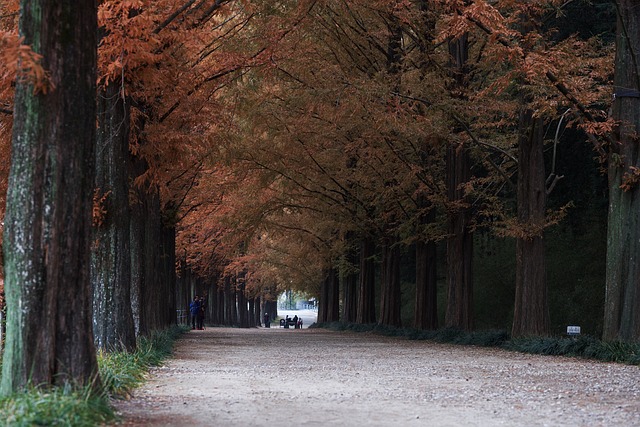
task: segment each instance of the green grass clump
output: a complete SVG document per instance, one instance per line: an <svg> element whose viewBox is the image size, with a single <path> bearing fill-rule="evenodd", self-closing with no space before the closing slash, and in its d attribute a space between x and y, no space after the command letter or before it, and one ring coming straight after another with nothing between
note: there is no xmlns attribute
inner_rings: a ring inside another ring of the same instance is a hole
<svg viewBox="0 0 640 427"><path fill-rule="evenodd" d="M96 426L115 419L115 415L106 396L92 392L88 387L82 390L76 390L69 387L48 389L31 389L23 393L17 393L0 399L0 413L2 425L21 426L45 425L50 426Z"/></svg>
<svg viewBox="0 0 640 427"><path fill-rule="evenodd" d="M129 353L124 351L106 352L98 352L98 365L102 388L98 392L88 387L79 390L72 387L33 388L21 393L17 393L0 399L0 425L23 426L45 425L50 426L96 426L115 420L116 416L109 403L109 397L123 397L128 395L130 391L142 383L150 367L157 366L171 354L174 342L187 328L177 326L164 331L155 332L149 337L139 339L136 351Z"/></svg>
<svg viewBox="0 0 640 427"><path fill-rule="evenodd" d="M507 331L501 330L485 330L469 332L454 328L443 328L436 330L421 330L384 326L376 324L356 324L341 322L316 323L309 328L323 328L337 331L370 332L387 336L403 337L412 340L428 340L443 343L489 347L498 347L526 353L548 355L577 357L636 365L640 365L640 343L616 342L606 342L587 335L583 335L576 337L529 337L512 339Z"/></svg>
<svg viewBox="0 0 640 427"><path fill-rule="evenodd" d="M587 335L576 337L531 337L514 339L504 345L506 349L534 354L557 355L586 358L610 362L614 362L638 365L640 364L640 343L616 342L610 342L602 341Z"/></svg>
<svg viewBox="0 0 640 427"><path fill-rule="evenodd" d="M169 329L152 333L150 337L143 337L138 340L136 351L131 353L123 351L113 352L99 352L98 357L99 374L105 391L110 395L116 397L126 397L130 391L140 385L144 380L146 374L150 367L157 366L164 360L171 355L173 344L179 335L185 332L188 328L176 326Z"/></svg>

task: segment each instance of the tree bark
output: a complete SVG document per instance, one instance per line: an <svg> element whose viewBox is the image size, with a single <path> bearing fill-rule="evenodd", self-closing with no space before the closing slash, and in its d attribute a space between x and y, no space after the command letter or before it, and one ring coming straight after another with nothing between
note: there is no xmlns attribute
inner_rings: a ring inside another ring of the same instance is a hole
<svg viewBox="0 0 640 427"><path fill-rule="evenodd" d="M235 326L239 326L238 302L238 290L234 280L234 282L232 286L232 303L231 307L232 315L232 325Z"/></svg>
<svg viewBox="0 0 640 427"><path fill-rule="evenodd" d="M379 325L401 327L401 319L400 315L401 301L400 268L400 252L398 246L394 244L393 239L386 239L382 249L381 288L380 315Z"/></svg>
<svg viewBox="0 0 640 427"><path fill-rule="evenodd" d="M91 321L90 248L95 130L96 92L97 11L95 2L23 0L21 4L20 35L42 58L42 64L55 88L45 93L38 91L27 81L18 81L16 87L12 147L12 163L10 172L4 235L5 287L7 307L7 326L5 350L3 354L1 392L7 394L21 390L28 385L41 386L66 384L79 385L97 382L97 368Z"/></svg>
<svg viewBox="0 0 640 427"><path fill-rule="evenodd" d="M609 200L607 242L605 313L603 331L603 340L640 341L640 251L640 189L637 182L630 181L640 167L640 149L637 136L640 129L640 98L628 96L616 96L613 105L613 117L619 124L618 132L619 144L611 147L608 160ZM638 69L637 56L640 51L640 10L636 2L631 0L616 0L618 16L617 27L614 87L640 91L640 70Z"/></svg>
<svg viewBox="0 0 640 427"><path fill-rule="evenodd" d="M118 85L113 84L101 89L98 98L98 124L96 158L96 177L95 181L96 195L102 211L94 222L91 257L91 278L93 290L93 333L96 346L108 350L131 350L135 348L136 340L130 293L132 280L131 275L130 224L128 172L130 107L122 95Z"/></svg>
<svg viewBox="0 0 640 427"><path fill-rule="evenodd" d="M248 300L245 293L244 274L238 276L237 292L239 327L244 328L249 328L249 317Z"/></svg>
<svg viewBox="0 0 640 427"><path fill-rule="evenodd" d="M473 250L473 235L470 229L471 212L462 187L470 180L470 160L468 150L464 143L451 143L447 148L447 183L448 199L451 205L448 217L447 262L447 306L445 314L445 326L465 330L473 330L473 307L472 303L473 289L472 264ZM449 42L449 49L451 61L450 72L454 80L452 87L452 96L463 98L467 83L468 36L465 34Z"/></svg>
<svg viewBox="0 0 640 427"><path fill-rule="evenodd" d="M232 304L235 304L235 299L233 299L233 293L231 289L231 278L227 276L224 279L224 286L223 290L224 296L224 308L223 325L229 326L233 325L232 314Z"/></svg>
<svg viewBox="0 0 640 427"><path fill-rule="evenodd" d="M416 242L416 289L414 319L414 328L422 330L436 330L438 327L437 296L436 243L430 240L428 241L420 240ZM423 219L424 222L431 223L435 221L435 210L431 209L427 215Z"/></svg>
<svg viewBox="0 0 640 427"><path fill-rule="evenodd" d="M375 294L375 244L371 237L366 237L361 241L360 254L360 267L359 284L358 307L356 323L362 324L375 323L376 319Z"/></svg>
<svg viewBox="0 0 640 427"><path fill-rule="evenodd" d="M544 124L542 118L534 118L531 110L527 109L521 113L520 124L517 197L518 201L518 223L523 228L524 236L516 238L516 290L512 336L517 337L532 335L547 335L549 331L549 315L547 299L546 268L543 228L545 223L546 197L545 171L543 150Z"/></svg>
<svg viewBox="0 0 640 427"><path fill-rule="evenodd" d="M472 303L473 291L472 263L473 249L473 236L469 226L471 219L470 210L464 199L464 193L461 186L469 180L470 170L468 153L466 147L449 145L447 155L447 176L448 198L450 203L457 205L450 210L448 218L447 261L447 304L445 316L445 326L469 331L473 329L473 307Z"/></svg>
<svg viewBox="0 0 640 427"><path fill-rule="evenodd" d="M349 323L353 323L356 321L358 300L358 274L357 270L358 256L357 250L351 248L354 238L349 233L345 239L348 247L350 247L346 255L346 262L347 266L343 275L342 281L343 285L343 312L342 321Z"/></svg>
<svg viewBox="0 0 640 427"><path fill-rule="evenodd" d="M334 322L339 321L339 284L338 273L334 267L328 267L324 273L324 277L321 288L321 297L319 301L319 306L318 321L322 323L327 322Z"/></svg>

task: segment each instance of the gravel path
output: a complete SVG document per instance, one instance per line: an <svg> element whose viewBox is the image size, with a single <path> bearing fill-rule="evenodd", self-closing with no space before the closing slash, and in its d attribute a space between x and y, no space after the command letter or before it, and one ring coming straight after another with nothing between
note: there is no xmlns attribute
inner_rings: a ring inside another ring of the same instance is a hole
<svg viewBox="0 0 640 427"><path fill-rule="evenodd" d="M528 355L500 350L439 344L423 341L410 341L364 333L336 332L312 329L299 330L274 328L238 329L210 328L203 331L192 331L179 340L175 355L165 366L153 370L147 383L135 392L132 400L115 402L128 426L411 426L640 426L640 367L565 358Z"/></svg>

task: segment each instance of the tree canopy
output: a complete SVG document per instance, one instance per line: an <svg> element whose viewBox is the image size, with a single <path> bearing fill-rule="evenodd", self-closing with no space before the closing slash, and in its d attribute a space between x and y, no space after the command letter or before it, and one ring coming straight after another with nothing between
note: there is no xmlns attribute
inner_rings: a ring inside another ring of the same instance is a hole
<svg viewBox="0 0 640 427"><path fill-rule="evenodd" d="M98 346L135 345L134 335L167 325L194 291L207 286L212 310L243 312L248 306L243 297L270 299L276 292L291 288L319 297L327 319L338 316L340 303L347 320L400 326L407 282L413 282L416 327L433 328L444 314L446 326L473 329L474 295L492 285L473 273L480 261L472 255L484 241L499 241L502 249L513 243L509 308L513 335L550 334L548 280L555 267L547 252L547 234L589 215L581 199L604 201L598 169L616 177L608 192L614 202L635 193L639 172L624 149L634 117L626 117L620 103L634 101L636 65L620 58L624 49L633 53L634 34L614 39L616 10L607 1L327 0L281 1L274 4L251 0L103 0L97 10L98 25L96 174L93 196L92 271L94 334ZM0 165L1 207L4 211L14 104L14 85L27 82L43 94L58 90L36 46L17 35L18 2L5 2L0 7L0 149L5 160ZM621 287L613 284L599 290L626 321L607 320L607 338L638 339L633 304L616 306ZM623 2L616 2L620 32L636 23ZM592 192L571 180L580 170L592 171ZM610 232L607 260L619 252ZM619 280L614 272L627 267L609 265L608 281ZM614 63L616 80L626 73L630 78L613 85ZM621 218L638 216L631 206ZM227 302L215 307L218 291ZM568 138L580 148L564 149Z"/></svg>

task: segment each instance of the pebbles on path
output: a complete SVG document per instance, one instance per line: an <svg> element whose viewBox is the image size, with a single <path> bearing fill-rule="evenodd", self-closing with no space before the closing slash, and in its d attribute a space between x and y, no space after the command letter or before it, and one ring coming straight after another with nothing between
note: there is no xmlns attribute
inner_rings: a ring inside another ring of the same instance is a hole
<svg viewBox="0 0 640 427"><path fill-rule="evenodd" d="M640 367L558 357L528 355L495 349L438 344L426 341L411 341L365 333L334 332L325 330L247 329L208 328L204 331L192 331L179 340L174 357L163 366L152 370L147 383L135 392L131 400L114 402L124 420L122 424L132 426L334 426L495 426L640 426Z"/></svg>

